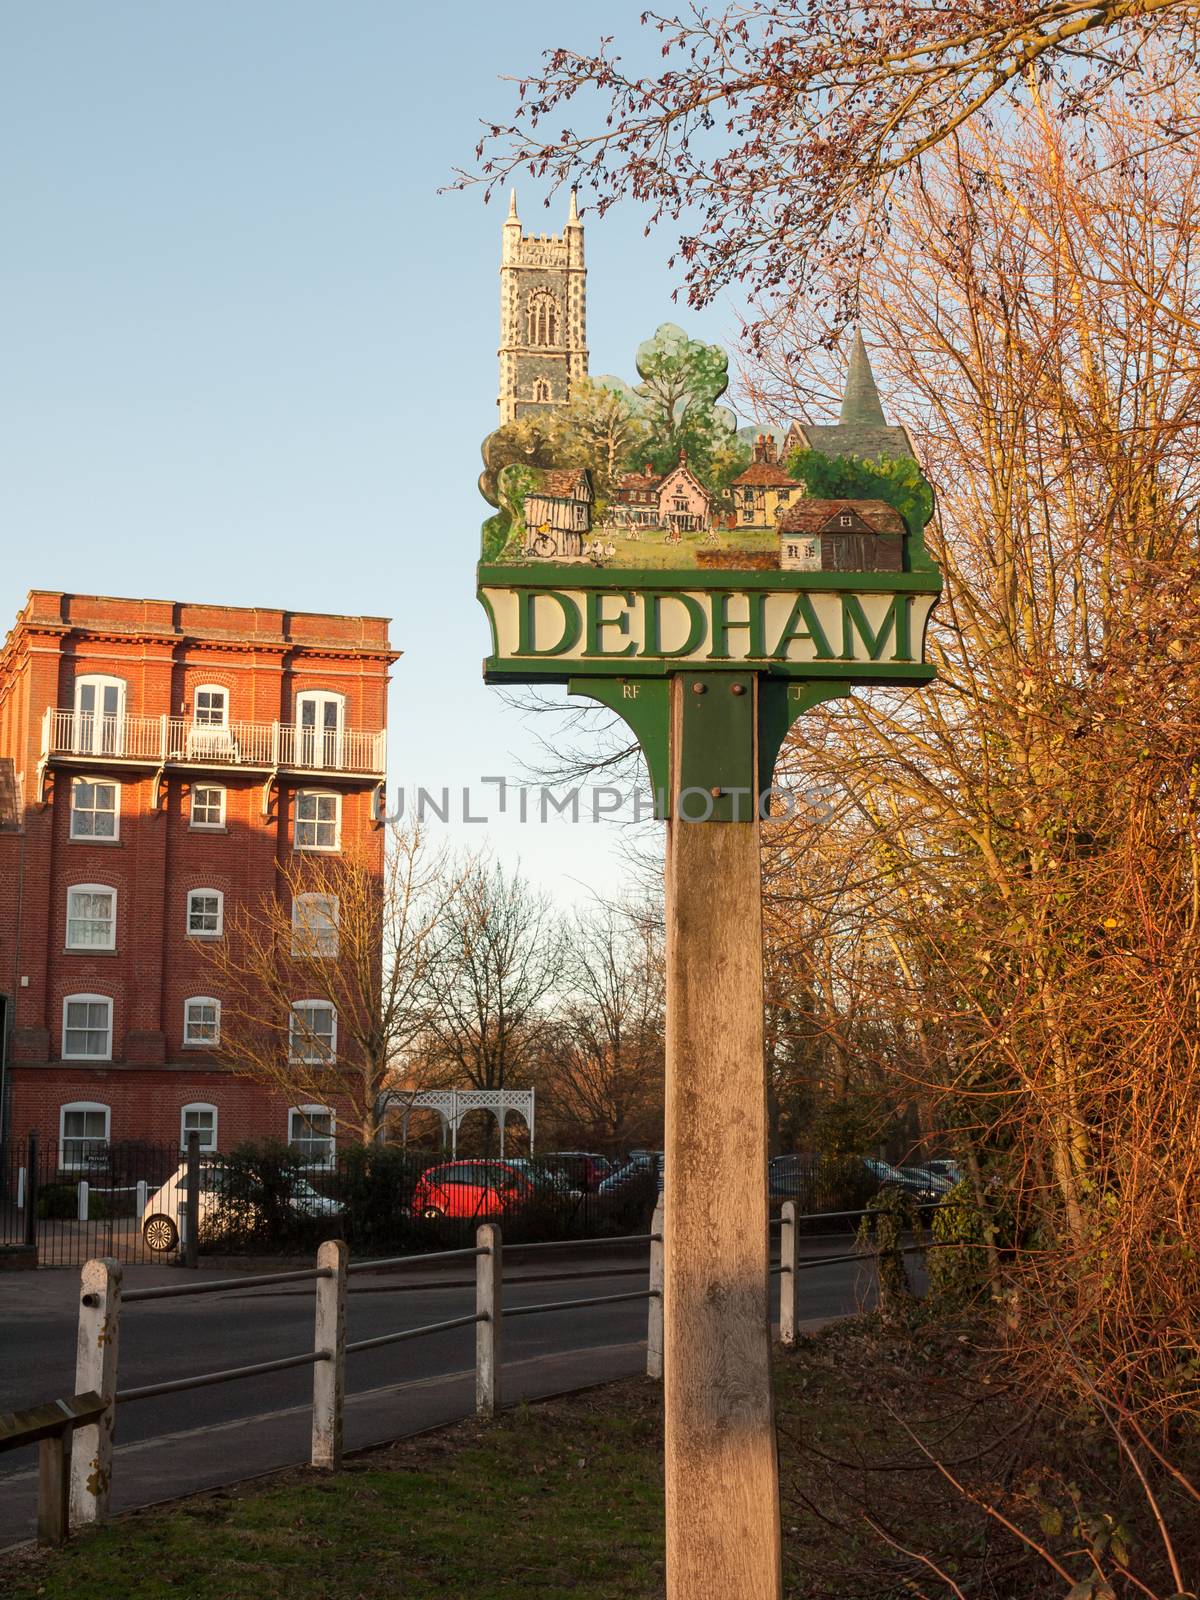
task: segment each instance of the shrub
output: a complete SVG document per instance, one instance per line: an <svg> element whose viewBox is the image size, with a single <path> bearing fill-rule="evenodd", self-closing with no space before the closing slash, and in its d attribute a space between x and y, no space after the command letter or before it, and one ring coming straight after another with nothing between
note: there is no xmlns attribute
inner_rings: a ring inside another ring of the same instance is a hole
<svg viewBox="0 0 1200 1600"><path fill-rule="evenodd" d="M895 1319L906 1312L912 1297L903 1251L903 1234L910 1230L919 1240L921 1233L920 1212L913 1198L892 1183L881 1188L867 1204L857 1235L860 1244L873 1247L876 1259L879 1309L885 1319Z"/></svg>
<svg viewBox="0 0 1200 1600"><path fill-rule="evenodd" d="M981 1213L969 1184L964 1179L944 1195L934 1211L931 1226L933 1243L946 1247L931 1250L928 1254L929 1297L941 1310L954 1311L968 1307L986 1295L991 1290L987 1247L989 1230L995 1238L997 1228L995 1220Z"/></svg>
<svg viewBox="0 0 1200 1600"><path fill-rule="evenodd" d="M307 1176L294 1149L277 1141L239 1145L220 1161L220 1203L204 1224L204 1243L209 1249L216 1245L228 1249L313 1249L321 1235L328 1232L327 1219L308 1216L294 1205L296 1187ZM201 1183L205 1183L205 1172L202 1168Z"/></svg>
<svg viewBox="0 0 1200 1600"><path fill-rule="evenodd" d="M39 1220L68 1220L76 1218L78 1213L78 1202L77 1185L72 1182L61 1182L48 1185L39 1189L36 1205L36 1214Z"/></svg>

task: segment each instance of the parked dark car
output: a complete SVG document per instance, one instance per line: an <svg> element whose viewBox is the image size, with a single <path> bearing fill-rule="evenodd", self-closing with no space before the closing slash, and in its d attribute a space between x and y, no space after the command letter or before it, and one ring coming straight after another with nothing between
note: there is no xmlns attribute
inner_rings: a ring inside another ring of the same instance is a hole
<svg viewBox="0 0 1200 1600"><path fill-rule="evenodd" d="M623 1165L610 1172L602 1179L598 1189L598 1194L613 1196L632 1185L653 1176L657 1179L657 1192L661 1194L663 1187L664 1158L662 1152L638 1150L632 1153L628 1161Z"/></svg>
<svg viewBox="0 0 1200 1600"><path fill-rule="evenodd" d="M619 1232L643 1232L648 1226L663 1189L663 1157L661 1152L638 1152L625 1163L611 1172L603 1179L594 1195L587 1200L594 1214L603 1218L607 1226Z"/></svg>
<svg viewBox="0 0 1200 1600"><path fill-rule="evenodd" d="M923 1191L931 1191L939 1196L948 1192L953 1186L952 1182L940 1173L933 1171L931 1167L906 1164L896 1168L905 1179L916 1185Z"/></svg>
<svg viewBox="0 0 1200 1600"><path fill-rule="evenodd" d="M963 1176L958 1160L951 1158L933 1158L926 1163L927 1168L937 1176L946 1179L952 1187L961 1181Z"/></svg>
<svg viewBox="0 0 1200 1600"><path fill-rule="evenodd" d="M879 1187L878 1179L858 1157L822 1155L805 1152L793 1152L772 1157L768 1165L768 1198L771 1211L776 1212L785 1200L793 1200L801 1216L859 1209Z"/></svg>
<svg viewBox="0 0 1200 1600"><path fill-rule="evenodd" d="M546 1167L564 1174L572 1187L583 1193L594 1193L614 1168L610 1158L597 1153L573 1151L555 1151L537 1159Z"/></svg>
<svg viewBox="0 0 1200 1600"><path fill-rule="evenodd" d="M914 1169L914 1175L909 1175L904 1171L884 1161L872 1158L863 1158L863 1164L876 1179L880 1189L887 1188L897 1189L921 1205L936 1204L947 1190L944 1180L931 1178L927 1173Z"/></svg>

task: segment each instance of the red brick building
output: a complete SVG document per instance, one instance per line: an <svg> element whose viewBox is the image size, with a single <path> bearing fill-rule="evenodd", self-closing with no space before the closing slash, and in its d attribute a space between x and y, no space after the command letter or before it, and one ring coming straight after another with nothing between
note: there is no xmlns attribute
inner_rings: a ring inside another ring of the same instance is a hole
<svg viewBox="0 0 1200 1600"><path fill-rule="evenodd" d="M238 1077L213 1059L220 1033L220 1000L200 946L220 934L233 905L277 892L277 865L297 850L383 852L379 816L385 775L386 693L392 661L386 619L33 591L0 652L0 988L7 1048L0 1107L9 1148L35 1129L68 1168L90 1140L173 1142L195 1127L205 1147L227 1149L246 1137L305 1140L315 1160L328 1154L338 1108L291 1107L285 1097Z"/></svg>

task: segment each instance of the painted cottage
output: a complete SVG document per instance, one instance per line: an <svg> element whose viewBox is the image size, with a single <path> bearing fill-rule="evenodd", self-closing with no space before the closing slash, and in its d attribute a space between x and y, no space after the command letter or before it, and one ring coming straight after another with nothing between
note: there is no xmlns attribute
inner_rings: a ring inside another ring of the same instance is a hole
<svg viewBox="0 0 1200 1600"><path fill-rule="evenodd" d="M523 553L528 557L540 560L574 560L583 558L584 537L591 529L594 490L590 472L583 468L543 469L538 485L526 495L523 503L526 532Z"/></svg>
<svg viewBox="0 0 1200 1600"><path fill-rule="evenodd" d="M904 571L904 542L906 526L900 512L882 500L817 499L803 496L779 518L780 567L792 570L849 571Z"/></svg>
<svg viewBox="0 0 1200 1600"><path fill-rule="evenodd" d="M712 496L688 468L686 451L681 449L678 463L664 475L656 474L651 463L646 463L643 471L626 474L619 482L611 514L612 523L620 527L665 529L678 538L682 533L707 530L711 524Z"/></svg>
<svg viewBox="0 0 1200 1600"><path fill-rule="evenodd" d="M752 462L730 485L736 526L740 530L775 530L780 514L796 496L803 494L803 486L792 479L780 463L773 438L765 433L760 433L754 443Z"/></svg>

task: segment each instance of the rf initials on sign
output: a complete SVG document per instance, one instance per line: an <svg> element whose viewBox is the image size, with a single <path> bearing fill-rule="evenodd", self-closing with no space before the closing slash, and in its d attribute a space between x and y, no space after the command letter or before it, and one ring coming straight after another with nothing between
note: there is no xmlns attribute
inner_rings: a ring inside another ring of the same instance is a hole
<svg viewBox="0 0 1200 1600"><path fill-rule="evenodd" d="M638 698L640 686L636 683L622 683L622 698L628 700L634 700Z"/></svg>

